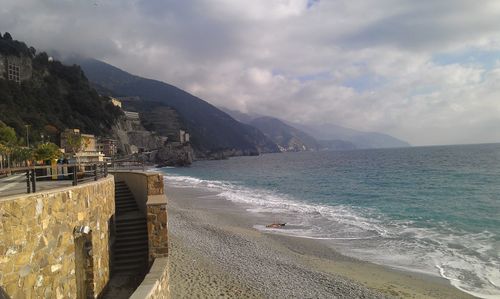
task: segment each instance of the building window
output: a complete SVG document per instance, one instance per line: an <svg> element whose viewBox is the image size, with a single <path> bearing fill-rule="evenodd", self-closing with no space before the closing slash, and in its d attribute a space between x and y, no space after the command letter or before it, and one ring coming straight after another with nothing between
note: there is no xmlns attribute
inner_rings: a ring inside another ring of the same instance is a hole
<svg viewBox="0 0 500 299"><path fill-rule="evenodd" d="M17 65L9 63L8 66L8 79L11 80L16 81L14 82L20 83L20 67Z"/></svg>

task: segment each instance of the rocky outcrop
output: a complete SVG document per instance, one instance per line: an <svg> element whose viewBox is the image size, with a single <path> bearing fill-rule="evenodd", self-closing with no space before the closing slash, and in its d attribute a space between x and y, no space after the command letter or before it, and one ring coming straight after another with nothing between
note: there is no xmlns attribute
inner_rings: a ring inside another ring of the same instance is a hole
<svg viewBox="0 0 500 299"><path fill-rule="evenodd" d="M190 165L193 160L193 152L191 146L188 144L181 144L176 142L174 143L168 143L157 151L155 161L160 166L183 166Z"/></svg>
<svg viewBox="0 0 500 299"><path fill-rule="evenodd" d="M121 118L113 128L114 135L118 142L121 155L138 155L142 160L158 164L161 166L181 166L190 165L193 160L193 151L190 143L185 141L179 143L180 124L178 118L172 109L164 107L164 110L139 112L125 111L125 115ZM121 98L126 109L135 109L137 104L142 101L138 97L128 98ZM166 129L157 131L159 116L157 112L164 113L162 123ZM153 119L156 126L151 125Z"/></svg>
<svg viewBox="0 0 500 299"><path fill-rule="evenodd" d="M133 119L126 116L122 116L112 129L114 137L118 140L118 145L119 153L126 155L136 154L143 151L149 151L158 149L162 147L165 139L145 129L141 124L139 119Z"/></svg>

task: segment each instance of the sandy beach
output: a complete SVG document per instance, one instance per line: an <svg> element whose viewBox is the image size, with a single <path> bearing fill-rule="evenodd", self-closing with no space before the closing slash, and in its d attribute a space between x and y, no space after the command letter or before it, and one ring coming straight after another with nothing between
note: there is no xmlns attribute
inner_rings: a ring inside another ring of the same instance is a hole
<svg viewBox="0 0 500 299"><path fill-rule="evenodd" d="M169 228L170 290L172 298L392 298L473 298L451 286L447 280L437 277L394 269L354 259L340 254L322 241L293 237L261 232L255 229L253 225L264 225L270 221L259 214L247 212L245 208L220 198L213 192L203 189L173 187L167 184Z"/></svg>

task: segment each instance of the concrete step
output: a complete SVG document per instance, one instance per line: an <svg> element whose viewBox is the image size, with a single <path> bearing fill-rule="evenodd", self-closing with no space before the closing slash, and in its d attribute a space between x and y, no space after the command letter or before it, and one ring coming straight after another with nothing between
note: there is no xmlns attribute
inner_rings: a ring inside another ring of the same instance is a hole
<svg viewBox="0 0 500 299"><path fill-rule="evenodd" d="M135 201L135 199L132 194L124 196L118 195L115 194L115 200L131 200Z"/></svg>
<svg viewBox="0 0 500 299"><path fill-rule="evenodd" d="M135 199L132 194L116 194L115 192L115 200L134 200L135 202Z"/></svg>
<svg viewBox="0 0 500 299"><path fill-rule="evenodd" d="M132 200L115 200L115 204L125 204L132 203L136 205L137 205L137 204L134 199L130 199Z"/></svg>
<svg viewBox="0 0 500 299"><path fill-rule="evenodd" d="M115 225L118 226L123 226L121 225L130 226L130 225L137 226L142 226L146 227L147 223L146 219L127 219L129 220L120 221L116 221Z"/></svg>
<svg viewBox="0 0 500 299"><path fill-rule="evenodd" d="M115 206L116 210L120 211L127 210L139 210L137 206L135 205L132 205L124 207L120 206Z"/></svg>
<svg viewBox="0 0 500 299"><path fill-rule="evenodd" d="M135 211L139 211L139 208L137 206L133 207L132 206L130 207L123 207L125 208L116 207L116 209L118 213L122 212Z"/></svg>
<svg viewBox="0 0 500 299"><path fill-rule="evenodd" d="M125 203L118 203L114 206L117 208L126 208L131 207L138 208L136 203L134 202L127 202Z"/></svg>
<svg viewBox="0 0 500 299"><path fill-rule="evenodd" d="M142 231L136 231L132 232L126 231L122 233L119 236L117 233L116 237L115 242L120 242L120 239L123 238L127 238L123 240L125 241L130 240L130 241L139 240L143 240L147 241L148 236L148 232L146 230Z"/></svg>
<svg viewBox="0 0 500 299"><path fill-rule="evenodd" d="M134 199L134 195L131 193L123 194L115 193L115 198L122 199Z"/></svg>
<svg viewBox="0 0 500 299"><path fill-rule="evenodd" d="M147 236L148 232L147 233L147 228L135 228L128 227L124 228L117 228L116 231L116 236L117 236L116 240L119 240L119 238L129 236L134 236L143 235Z"/></svg>
<svg viewBox="0 0 500 299"><path fill-rule="evenodd" d="M146 222L146 218L144 217L139 217L137 218L117 218L116 221L117 224L122 223L144 223Z"/></svg>
<svg viewBox="0 0 500 299"><path fill-rule="evenodd" d="M115 261L114 265L116 266L120 266L130 264L134 265L141 264L147 261L148 257L148 253L146 252L142 252L141 251L142 255L129 256L115 257Z"/></svg>
<svg viewBox="0 0 500 299"><path fill-rule="evenodd" d="M136 201L132 198L128 199L116 199L115 197L115 204L128 204L128 203L137 205Z"/></svg>
<svg viewBox="0 0 500 299"><path fill-rule="evenodd" d="M136 204L130 203L118 203L120 204L115 204L115 208L119 209L120 208L128 208L133 207L137 209L138 209L138 206Z"/></svg>
<svg viewBox="0 0 500 299"><path fill-rule="evenodd" d="M126 185L115 185L115 190L129 190L130 188Z"/></svg>
<svg viewBox="0 0 500 299"><path fill-rule="evenodd" d="M141 268L146 265L147 259L147 255L145 255L140 257L136 257L126 258L118 260L115 259L115 270L120 269L134 269Z"/></svg>
<svg viewBox="0 0 500 299"><path fill-rule="evenodd" d="M114 255L115 253L115 257L122 257L126 255L130 254L134 256L141 256L146 252L147 254L148 250L148 245L146 244L128 244L123 246L115 248Z"/></svg>
<svg viewBox="0 0 500 299"><path fill-rule="evenodd" d="M131 193L115 193L115 198L123 199L127 199L131 198L134 199L134 195Z"/></svg>
<svg viewBox="0 0 500 299"><path fill-rule="evenodd" d="M117 235L123 235L124 233L131 232L129 233L145 232L147 235L147 227L145 226L118 226L117 225L116 230Z"/></svg>
<svg viewBox="0 0 500 299"><path fill-rule="evenodd" d="M136 202L134 198L133 197L127 198L116 198L115 196L115 203L135 203L136 205Z"/></svg>
<svg viewBox="0 0 500 299"><path fill-rule="evenodd" d="M128 219L126 218L117 220L115 224L117 225L128 224L132 224L142 226L146 226L147 221L144 216L144 218L132 218Z"/></svg>
<svg viewBox="0 0 500 299"><path fill-rule="evenodd" d="M137 205L135 201L127 201L121 202L122 201L118 202L115 202L115 206L129 205L133 205L137 207Z"/></svg>
<svg viewBox="0 0 500 299"><path fill-rule="evenodd" d="M115 264L119 263L120 261L134 259L139 259L137 260L146 259L148 255L147 247L146 249L137 250L133 251L126 251L114 252Z"/></svg>
<svg viewBox="0 0 500 299"><path fill-rule="evenodd" d="M137 213L141 212L137 209L117 209L115 212L116 215L118 216L122 215L126 215L130 213Z"/></svg>
<svg viewBox="0 0 500 299"><path fill-rule="evenodd" d="M126 189L128 190L116 190L115 188L115 195L124 195L133 194L130 190Z"/></svg>
<svg viewBox="0 0 500 299"><path fill-rule="evenodd" d="M117 226L116 228L116 232L121 234L123 232L127 232L127 231L131 233L140 232L146 232L146 236L147 234L147 227L145 226L138 226L127 225L123 226Z"/></svg>
<svg viewBox="0 0 500 299"><path fill-rule="evenodd" d="M128 189L115 189L115 194L131 194L131 191Z"/></svg>
<svg viewBox="0 0 500 299"><path fill-rule="evenodd" d="M113 268L114 273L123 273L138 272L145 269L147 260L143 259L137 259L135 260L124 261L121 263L117 263Z"/></svg>
<svg viewBox="0 0 500 299"><path fill-rule="evenodd" d="M122 239L116 241L115 246L115 248L125 248L131 246L148 246L148 240L146 239Z"/></svg>
<svg viewBox="0 0 500 299"><path fill-rule="evenodd" d="M118 273L123 273L136 272L140 270L145 268L146 264L146 261L141 259L142 260L123 261L125 262L117 264L112 268L115 273L120 272Z"/></svg>
<svg viewBox="0 0 500 299"><path fill-rule="evenodd" d="M129 257L142 257L147 256L148 252L148 245L146 244L122 244L124 245L120 245L120 247L115 249L114 253L116 258L121 259Z"/></svg>
<svg viewBox="0 0 500 299"><path fill-rule="evenodd" d="M116 223L115 226L117 228L123 228L138 227L136 228L142 227L146 229L147 229L147 227L146 222L124 222L120 223Z"/></svg>
<svg viewBox="0 0 500 299"><path fill-rule="evenodd" d="M124 235L119 238L116 239L115 244L119 243L120 242L143 242L147 243L148 242L148 238L147 234L138 234L134 235Z"/></svg>

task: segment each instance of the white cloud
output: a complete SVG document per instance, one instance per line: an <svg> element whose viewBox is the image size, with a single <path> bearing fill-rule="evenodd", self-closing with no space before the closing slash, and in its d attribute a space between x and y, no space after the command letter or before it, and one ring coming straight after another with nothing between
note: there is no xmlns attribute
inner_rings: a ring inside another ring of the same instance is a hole
<svg viewBox="0 0 500 299"><path fill-rule="evenodd" d="M488 65L459 61L442 65L434 60L435 55L449 55L463 51L474 53L500 50L500 6L495 0L477 2L465 0L420 1L406 0L355 1L351 0L320 1L311 6L308 0L247 1L225 0L199 0L185 1L163 0L96 0L92 1L18 0L0 4L0 31L6 31L40 49L56 49L67 52L77 52L106 61L136 74L165 81L185 89L215 105L276 116L299 122L330 122L359 129L389 133L415 144L437 144L499 141L500 116L500 68L493 62Z"/></svg>

